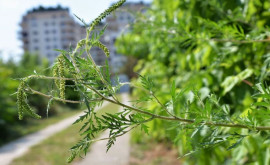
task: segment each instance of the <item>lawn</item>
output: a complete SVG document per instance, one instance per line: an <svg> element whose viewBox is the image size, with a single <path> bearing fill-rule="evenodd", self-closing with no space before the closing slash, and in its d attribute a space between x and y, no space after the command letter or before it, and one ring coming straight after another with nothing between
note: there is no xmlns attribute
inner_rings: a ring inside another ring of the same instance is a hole
<svg viewBox="0 0 270 165"><path fill-rule="evenodd" d="M17 127L15 128L20 134L22 136L35 132L47 127L48 126L56 123L66 118L73 116L82 112L82 108L81 110L72 110L66 107L66 110L54 116L49 117L49 118L36 119L30 118L32 119L27 119L29 120L27 124L15 126ZM59 107L62 108L64 107Z"/></svg>
<svg viewBox="0 0 270 165"><path fill-rule="evenodd" d="M30 117L27 117L27 122L22 124L19 124L12 126L12 129L14 133L7 140L0 142L0 146L7 144L7 143L17 139L28 134L38 131L45 128L50 125L54 124L66 118L73 116L82 112L82 109L71 109L67 107L59 106L57 106L59 113L56 114L47 118L45 117L41 119L34 119Z"/></svg>
<svg viewBox="0 0 270 165"><path fill-rule="evenodd" d="M69 155L69 148L71 148L80 138L79 134L78 132L81 126L81 124L77 124L71 126L64 130L45 140L41 143L37 145L32 147L25 155L14 160L11 164L12 165L67 165L66 160ZM101 109L96 113L99 115L103 114L106 112L116 112L119 108L119 106L112 104L108 104L108 105Z"/></svg>

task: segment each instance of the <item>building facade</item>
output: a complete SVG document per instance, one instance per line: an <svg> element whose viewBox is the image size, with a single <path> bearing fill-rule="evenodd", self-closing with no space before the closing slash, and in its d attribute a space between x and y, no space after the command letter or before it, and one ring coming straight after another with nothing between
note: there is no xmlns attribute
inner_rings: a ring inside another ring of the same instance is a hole
<svg viewBox="0 0 270 165"><path fill-rule="evenodd" d="M136 13L144 13L149 5L145 4L141 2L137 3L133 2L127 2L117 10L113 13L111 15L107 16L105 21L107 25L108 25L104 35L104 40L107 44L108 47L110 51L110 65L114 67L112 67L112 71L115 73L119 73L127 61L128 63L126 56L117 53L116 47L115 46L115 42L118 37L123 34L129 31L132 24L135 20L136 16Z"/></svg>
<svg viewBox="0 0 270 165"><path fill-rule="evenodd" d="M59 6L55 8L47 8L39 7L27 12L27 13L23 18L21 24L21 34L20 38L23 42L23 48L25 52L36 53L47 58L52 64L55 59L59 53L53 49L62 49L67 50L70 46L74 46L82 37L85 32L84 28L79 24L74 21L73 17L70 16L68 8L63 8Z"/></svg>
<svg viewBox="0 0 270 165"><path fill-rule="evenodd" d="M53 7L47 8L41 7L35 8L27 12L27 14L23 16L22 22L20 23L21 29L20 38L23 43L23 48L25 52L36 53L48 59L50 63L53 63L55 59L60 53L53 49L59 49L68 50L70 46L74 48L77 42L83 38L85 38L86 32L84 26L80 25L79 23L75 22L74 18L70 15L68 8L64 8L60 6L58 6L54 8ZM125 3L124 5L112 14L107 17L101 24L96 27L96 32L100 31L106 23L107 28L104 34L101 38L101 42L107 46L110 51L110 56L108 60L111 67L113 73L118 73L127 61L127 57L116 53L115 42L118 37L129 30L128 26L134 21L135 15L131 13L144 12L147 6L143 3ZM97 47L93 47L90 52L93 58L98 65L104 65L106 58L103 51Z"/></svg>

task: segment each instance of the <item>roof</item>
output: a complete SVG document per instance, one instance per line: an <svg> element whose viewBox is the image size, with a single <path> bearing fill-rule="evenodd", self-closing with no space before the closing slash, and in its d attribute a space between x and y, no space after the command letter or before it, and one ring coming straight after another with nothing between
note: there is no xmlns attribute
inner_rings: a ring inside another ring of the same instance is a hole
<svg viewBox="0 0 270 165"><path fill-rule="evenodd" d="M66 8L61 6L62 5L59 5L55 7L46 7L40 6L32 9L27 12L28 14L31 13L41 12L54 11L69 11L69 9L67 6Z"/></svg>

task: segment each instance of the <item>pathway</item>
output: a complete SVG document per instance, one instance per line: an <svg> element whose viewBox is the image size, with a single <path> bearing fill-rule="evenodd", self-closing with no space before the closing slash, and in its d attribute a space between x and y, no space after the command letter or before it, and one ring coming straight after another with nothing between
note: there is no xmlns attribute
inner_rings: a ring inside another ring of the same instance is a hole
<svg viewBox="0 0 270 165"><path fill-rule="evenodd" d="M130 149L129 141L130 137L129 133L128 133L123 136L117 138L115 143L107 153L106 152L106 145L107 141L100 141L96 142L91 146L91 150L82 161L78 162L75 162L74 165L129 165ZM129 104L128 99L129 99L128 94L122 94L122 99L124 104ZM100 138L104 138L108 137L109 133L109 131L105 131L100 137Z"/></svg>
<svg viewBox="0 0 270 165"><path fill-rule="evenodd" d="M37 144L51 136L65 129L71 125L77 118L83 114L83 112L78 115L70 117L59 122L55 124L51 125L44 129L26 136L0 147L0 165L7 165L11 163L13 159L14 159L21 156L31 147ZM101 108L107 105L108 103L109 102L105 102Z"/></svg>

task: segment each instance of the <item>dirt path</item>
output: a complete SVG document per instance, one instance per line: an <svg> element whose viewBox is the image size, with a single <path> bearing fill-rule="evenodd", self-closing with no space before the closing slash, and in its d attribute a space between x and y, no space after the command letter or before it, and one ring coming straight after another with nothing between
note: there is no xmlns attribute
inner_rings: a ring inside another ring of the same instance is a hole
<svg viewBox="0 0 270 165"><path fill-rule="evenodd" d="M123 136L117 138L115 143L110 150L106 154L106 145L107 141L99 141L95 143L91 146L91 150L82 161L78 162L75 162L74 165L127 165L129 164L130 152L130 147L129 142L130 136L128 133ZM128 100L129 100L128 94L123 94L122 97L123 101L125 104L129 104ZM101 136L100 138L104 138L108 137L109 133L108 131L105 131Z"/></svg>
<svg viewBox="0 0 270 165"><path fill-rule="evenodd" d="M37 144L51 136L63 130L71 125L78 117L79 116L83 114L83 112L78 115L70 117L48 127L42 130L26 136L0 147L0 165L7 165L11 163L13 159L14 159L23 155L32 146ZM109 103L105 102L101 108L107 105Z"/></svg>

